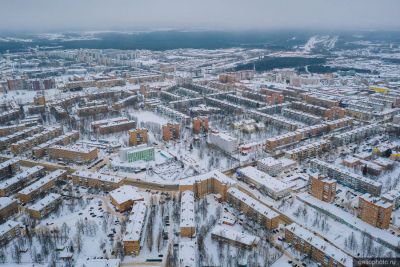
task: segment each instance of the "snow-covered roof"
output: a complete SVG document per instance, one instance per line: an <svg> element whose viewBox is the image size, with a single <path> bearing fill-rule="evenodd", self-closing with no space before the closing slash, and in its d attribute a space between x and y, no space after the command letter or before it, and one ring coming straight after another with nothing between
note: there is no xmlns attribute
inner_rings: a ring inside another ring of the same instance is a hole
<svg viewBox="0 0 400 267"><path fill-rule="evenodd" d="M179 182L180 185L191 185L197 182L213 178L217 180L221 183L229 185L235 185L236 181L233 180L224 174L217 170L214 170L207 173L194 176L185 179L181 179Z"/></svg>
<svg viewBox="0 0 400 267"><path fill-rule="evenodd" d="M249 206L250 207L258 213L271 220L279 216L279 214L260 202L248 195L238 189L234 187L232 187L227 190L228 194Z"/></svg>
<svg viewBox="0 0 400 267"><path fill-rule="evenodd" d="M77 171L72 174L75 176L86 179L93 179L105 182L120 183L124 178L116 176L109 175L103 174L97 172L83 171Z"/></svg>
<svg viewBox="0 0 400 267"><path fill-rule="evenodd" d="M263 185L264 186L269 190L273 191L274 192L280 192L288 190L290 190L290 185L270 176L270 175L258 170L251 166L247 166L249 167L242 168L238 170L241 174L253 181L259 185Z"/></svg>
<svg viewBox="0 0 400 267"><path fill-rule="evenodd" d="M0 170L7 168L9 166L19 162L20 160L20 158L18 157L14 157L16 158L12 158L1 163L0 164Z"/></svg>
<svg viewBox="0 0 400 267"><path fill-rule="evenodd" d="M244 232L239 232L233 229L232 227L220 225L216 225L218 226L215 226L211 233L213 235L225 238L225 239L229 239L243 244L249 246L257 245L260 239L258 237L248 234L242 233Z"/></svg>
<svg viewBox="0 0 400 267"><path fill-rule="evenodd" d="M187 190L181 193L181 206L180 223L180 227L195 227L195 220L194 193L191 191Z"/></svg>
<svg viewBox="0 0 400 267"><path fill-rule="evenodd" d="M197 245L196 240L190 240L186 241L181 241L179 244L179 266L182 267L191 267L196 265L196 257Z"/></svg>
<svg viewBox="0 0 400 267"><path fill-rule="evenodd" d="M287 226L286 225L286 230L292 233L296 236L309 243L314 247L321 251L325 254L344 265L349 267L353 265L353 258L339 249L324 240L318 236L315 235L310 231L295 223L293 223Z"/></svg>
<svg viewBox="0 0 400 267"><path fill-rule="evenodd" d="M78 259L78 260L75 265L77 267L119 267L121 263L120 259Z"/></svg>
<svg viewBox="0 0 400 267"><path fill-rule="evenodd" d="M60 145L54 145L49 148L51 149L57 149L67 151L82 153L89 153L95 150L97 150L97 148L93 147L78 145L70 145L66 146Z"/></svg>
<svg viewBox="0 0 400 267"><path fill-rule="evenodd" d="M359 198L371 203L373 203L375 205L385 209L388 208L392 207L393 204L389 202L387 202L378 197L374 197L370 194L368 193L362 194Z"/></svg>
<svg viewBox="0 0 400 267"><path fill-rule="evenodd" d="M58 194L52 193L50 193L42 199L40 200L34 204L28 207L29 210L39 211L39 212L48 206L62 198L62 196Z"/></svg>
<svg viewBox="0 0 400 267"><path fill-rule="evenodd" d="M16 175L11 178L6 180L1 183L0 184L0 189L5 189L11 186L12 185L17 183L22 180L28 179L30 176L35 174L45 169L41 166L35 166L33 167L28 169Z"/></svg>
<svg viewBox="0 0 400 267"><path fill-rule="evenodd" d="M16 227L20 226L22 225L18 222L10 220L8 220L8 221L0 225L0 237L2 236L12 229Z"/></svg>
<svg viewBox="0 0 400 267"><path fill-rule="evenodd" d="M145 202L141 201L134 204L126 226L126 230L125 234L123 238L123 241L139 241L141 236L141 234L145 219L147 206L146 206Z"/></svg>
<svg viewBox="0 0 400 267"><path fill-rule="evenodd" d="M136 187L129 185L124 185L108 193L112 199L119 204L132 200L133 201L143 200L143 196L140 193Z"/></svg>
<svg viewBox="0 0 400 267"><path fill-rule="evenodd" d="M15 202L17 201L15 200L14 200L8 197L0 197L0 210L10 205Z"/></svg>
<svg viewBox="0 0 400 267"><path fill-rule="evenodd" d="M21 194L26 195L32 192L33 191L37 190L43 186L44 185L50 182L50 181L59 179L62 175L66 174L67 171L65 170L59 169L57 170L52 172L34 183L29 186L26 187L17 193Z"/></svg>

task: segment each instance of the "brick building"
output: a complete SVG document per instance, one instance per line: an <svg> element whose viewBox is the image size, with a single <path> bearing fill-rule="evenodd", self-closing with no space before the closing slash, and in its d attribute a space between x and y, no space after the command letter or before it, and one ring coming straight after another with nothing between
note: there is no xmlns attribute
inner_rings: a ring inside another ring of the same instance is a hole
<svg viewBox="0 0 400 267"><path fill-rule="evenodd" d="M11 216L17 213L18 213L19 209L19 204L18 206L17 201L12 199L8 197L0 197L0 223L5 221L6 220Z"/></svg>
<svg viewBox="0 0 400 267"><path fill-rule="evenodd" d="M119 212L123 212L132 209L132 206L138 201L143 201L144 199L142 195L141 195L136 187L128 185L124 185L110 192L109 194L111 201L111 202L116 208Z"/></svg>
<svg viewBox="0 0 400 267"><path fill-rule="evenodd" d="M359 197L359 215L360 219L366 222L375 227L383 229L388 229L389 227L392 212L394 204L385 201L378 197L373 197L367 193Z"/></svg>
<svg viewBox="0 0 400 267"><path fill-rule="evenodd" d="M126 231L122 239L125 255L138 255L140 251L140 244L142 233L143 227L145 222L147 207L145 202L141 201L136 203L133 207L126 225Z"/></svg>
<svg viewBox="0 0 400 267"><path fill-rule="evenodd" d="M48 153L50 158L55 159L59 159L74 162L81 163L90 162L98 158L98 148L79 146L78 145L68 146L55 145L50 147L49 146Z"/></svg>
<svg viewBox="0 0 400 267"><path fill-rule="evenodd" d="M336 194L336 187L337 183L335 179L331 179L323 175L317 174L313 174L309 176L310 187L309 189L311 195L320 200L327 202L333 202L335 198Z"/></svg>
<svg viewBox="0 0 400 267"><path fill-rule="evenodd" d="M204 116L199 116L201 117L197 117L193 118L192 123L193 129L193 133L198 134L202 132L208 132L208 127L209 129L208 122L208 118Z"/></svg>
<svg viewBox="0 0 400 267"><path fill-rule="evenodd" d="M164 141L176 140L180 138L180 126L179 124L175 124L169 123L162 126L162 136Z"/></svg>
<svg viewBox="0 0 400 267"><path fill-rule="evenodd" d="M143 144L147 144L148 140L148 130L144 128L137 128L139 129L134 129L129 131L129 146L135 146Z"/></svg>

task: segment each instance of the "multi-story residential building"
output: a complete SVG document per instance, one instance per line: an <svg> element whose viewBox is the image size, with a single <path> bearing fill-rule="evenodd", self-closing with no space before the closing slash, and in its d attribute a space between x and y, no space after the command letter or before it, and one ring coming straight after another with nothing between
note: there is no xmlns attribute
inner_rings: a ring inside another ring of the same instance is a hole
<svg viewBox="0 0 400 267"><path fill-rule="evenodd" d="M234 187L230 187L227 192L228 196L226 201L231 204L238 209L246 214L249 218L254 220L264 226L268 229L274 229L278 227L280 216L279 214L263 204L257 200L251 197L238 189Z"/></svg>
<svg viewBox="0 0 400 267"><path fill-rule="evenodd" d="M137 129L129 130L129 146L135 146L148 143L148 129L143 128L139 128Z"/></svg>
<svg viewBox="0 0 400 267"><path fill-rule="evenodd" d="M397 209L400 205L400 190L396 189L394 189L382 195L382 199L385 201L389 202L393 204L395 209Z"/></svg>
<svg viewBox="0 0 400 267"><path fill-rule="evenodd" d="M195 234L195 230L196 226L195 217L194 195L193 191L188 190L181 192L181 203L180 224L180 232L181 236L186 237L193 237Z"/></svg>
<svg viewBox="0 0 400 267"><path fill-rule="evenodd" d="M353 267L353 258L320 237L314 234L310 231L295 223L293 223L285 227L285 241L290 244L292 244L295 249L302 253L311 257L315 261L322 266L327 267Z"/></svg>
<svg viewBox="0 0 400 267"><path fill-rule="evenodd" d="M6 178L9 178L17 173L20 169L20 164L19 166L20 158L16 157L13 158L8 160L7 160L1 163L0 164L0 180L2 180Z"/></svg>
<svg viewBox="0 0 400 267"><path fill-rule="evenodd" d="M181 193L187 190L190 190L194 192L195 197L200 198L206 195L211 194L219 194L222 200L225 201L227 198L227 190L232 186L236 185L236 181L233 180L224 174L219 171L215 170L207 173L195 176L189 177L190 178L180 180L179 185L179 190Z"/></svg>
<svg viewBox="0 0 400 267"><path fill-rule="evenodd" d="M226 242L233 246L248 249L255 248L260 240L260 238L255 236L234 230L232 227L222 226L223 225L219 225L215 226L211 233L211 237L216 240Z"/></svg>
<svg viewBox="0 0 400 267"><path fill-rule="evenodd" d="M365 193L369 193L376 196L380 195L382 187L382 184L376 181L338 167L332 164L327 163L318 159L313 159L310 161L311 165L311 169L319 172L333 179L336 179L338 183L342 184L351 188L358 191Z"/></svg>
<svg viewBox="0 0 400 267"><path fill-rule="evenodd" d="M193 118L192 123L193 129L193 133L198 134L202 132L208 132L208 127L209 129L208 122L208 117L202 116L197 117Z"/></svg>
<svg viewBox="0 0 400 267"><path fill-rule="evenodd" d="M136 127L136 122L134 121L120 121L122 122L117 122L109 123L104 125L100 125L98 128L98 133L101 134L110 134L120 132L127 131L131 129Z"/></svg>
<svg viewBox="0 0 400 267"><path fill-rule="evenodd" d="M307 158L316 156L322 153L327 151L330 147L330 142L325 140L322 140L311 143L305 144L290 150L285 151L285 156L291 159L301 161Z"/></svg>
<svg viewBox="0 0 400 267"><path fill-rule="evenodd" d="M226 152L230 154L235 152L238 148L239 142L237 138L228 135L224 133L220 132L215 133L211 132L209 135L209 141L211 144L216 146Z"/></svg>
<svg viewBox="0 0 400 267"><path fill-rule="evenodd" d="M35 147L32 148L32 152L35 157L38 158L45 156L48 152L49 147L53 146L54 145L67 145L72 143L78 140L80 135L78 131L72 131L65 133L65 134L52 139L44 143L40 144Z"/></svg>
<svg viewBox="0 0 400 267"><path fill-rule="evenodd" d="M111 202L116 208L119 212L123 212L132 209L132 206L138 201L143 201L144 199L136 187L129 185L124 185L110 192L109 193L109 197L110 195Z"/></svg>
<svg viewBox="0 0 400 267"><path fill-rule="evenodd" d="M0 225L0 245L5 245L15 238L16 237L21 235L21 229L22 225L18 222L10 220L9 220L4 223Z"/></svg>
<svg viewBox="0 0 400 267"><path fill-rule="evenodd" d="M274 199L279 199L289 195L291 191L291 185L290 185L263 172L258 170L255 167L250 166L243 168L237 170L239 178L250 184L254 185L258 190L265 192L269 196Z"/></svg>
<svg viewBox="0 0 400 267"><path fill-rule="evenodd" d="M119 177L117 176L107 175L95 172L85 171L77 171L72 174L72 181L74 185L78 185L88 187L97 188L102 190L109 191L116 189L121 186L122 186L125 178Z"/></svg>
<svg viewBox="0 0 400 267"><path fill-rule="evenodd" d="M124 248L125 255L138 255L140 251L140 242L142 234L143 226L144 226L147 208L145 201L141 201L134 204L132 208L126 227L126 231L122 239Z"/></svg>
<svg viewBox="0 0 400 267"><path fill-rule="evenodd" d="M167 142L171 140L176 140L180 138L180 124L175 124L169 123L162 126L162 132L163 140Z"/></svg>
<svg viewBox="0 0 400 267"><path fill-rule="evenodd" d="M21 189L28 184L35 181L36 180L44 173L44 167L40 166L35 166L33 167L28 169L16 175L9 179L5 180L0 183L0 196L7 196Z"/></svg>
<svg viewBox="0 0 400 267"><path fill-rule="evenodd" d="M62 200L62 196L58 194L52 193L50 193L42 199L32 205L27 207L26 210L27 214L32 218L37 219L41 219L45 217L58 207L61 204Z"/></svg>
<svg viewBox="0 0 400 267"><path fill-rule="evenodd" d="M94 147L87 147L79 145L73 145L67 146L55 145L48 148L48 153L50 158L64 160L79 163L85 163L93 161L98 158L98 149Z"/></svg>
<svg viewBox="0 0 400 267"><path fill-rule="evenodd" d="M373 197L367 193L359 197L359 215L360 219L366 222L375 227L385 229L389 228L391 216L394 204L385 201L378 197Z"/></svg>
<svg viewBox="0 0 400 267"><path fill-rule="evenodd" d="M19 206L16 200L12 199L8 197L0 197L0 223L4 222L5 221L11 216L19 212Z"/></svg>
<svg viewBox="0 0 400 267"><path fill-rule="evenodd" d="M336 180L330 178L320 174L316 173L317 174L312 174L309 176L310 188L310 194L316 198L323 201L328 202L333 202L335 198L336 194L336 184L337 184Z"/></svg>
<svg viewBox="0 0 400 267"><path fill-rule="evenodd" d="M45 192L47 192L56 185L57 180L66 179L67 177L67 172L68 171L59 169L54 171L30 185L18 192L18 196L19 200L23 203L27 203L36 198L41 194Z"/></svg>
<svg viewBox="0 0 400 267"><path fill-rule="evenodd" d="M112 123L124 122L128 121L128 118L126 117L118 117L114 118L101 120L97 120L92 122L91 125L92 130L96 131L97 130L98 130L100 126L106 125Z"/></svg>

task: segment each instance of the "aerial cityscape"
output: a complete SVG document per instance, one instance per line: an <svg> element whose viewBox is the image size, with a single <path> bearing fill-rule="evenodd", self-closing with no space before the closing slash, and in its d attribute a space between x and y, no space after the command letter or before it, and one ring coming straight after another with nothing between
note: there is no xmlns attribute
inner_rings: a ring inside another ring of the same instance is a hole
<svg viewBox="0 0 400 267"><path fill-rule="evenodd" d="M329 15L321 27L308 28L311 22L298 15L279 29L281 21L269 13L275 22L271 28L253 27L241 18L224 31L226 18L212 18L208 21L188 9L187 17L193 16L193 25L177 27L170 19L176 13L165 7L166 19L145 18L139 8L137 22L141 29L115 28L120 21L134 18L110 16L108 21L92 14L93 25L81 18L67 20L60 6L60 19L44 14L42 19L28 15L25 22L18 21L34 3L28 3L17 16L12 1L0 4L9 10L0 21L0 177L0 266L41 267L49 266L106 267L139 266L193 267L210 266L267 267L305 267L400 266L400 20L372 20L367 24L355 10L354 21L344 16L334 21ZM385 10L370 10L377 1L367 0L365 12L381 13ZM339 30L335 28L353 23L356 29ZM46 0L36 2L39 9L52 4ZM245 20L262 21L258 12ZM222 29L211 29L209 23L214 23ZM256 7L269 6L255 0ZM71 11L64 2L65 14ZM339 11L332 8L332 17ZM48 22L54 19L54 29ZM400 5L390 8L399 11Z"/></svg>

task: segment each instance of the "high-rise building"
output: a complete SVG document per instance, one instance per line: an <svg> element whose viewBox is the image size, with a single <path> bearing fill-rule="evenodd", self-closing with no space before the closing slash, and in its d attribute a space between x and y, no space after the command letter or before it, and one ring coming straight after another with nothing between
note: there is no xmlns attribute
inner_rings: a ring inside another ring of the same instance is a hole
<svg viewBox="0 0 400 267"><path fill-rule="evenodd" d="M389 229L390 220L393 208L393 204L385 201L378 197L373 197L368 193L367 193L359 197L359 217L364 221L375 227L383 229Z"/></svg>
<svg viewBox="0 0 400 267"><path fill-rule="evenodd" d="M310 186L310 194L316 198L323 201L328 202L333 202L335 198L336 192L336 184L337 184L336 180L332 179L329 178L323 175L317 174L313 174L309 176Z"/></svg>

